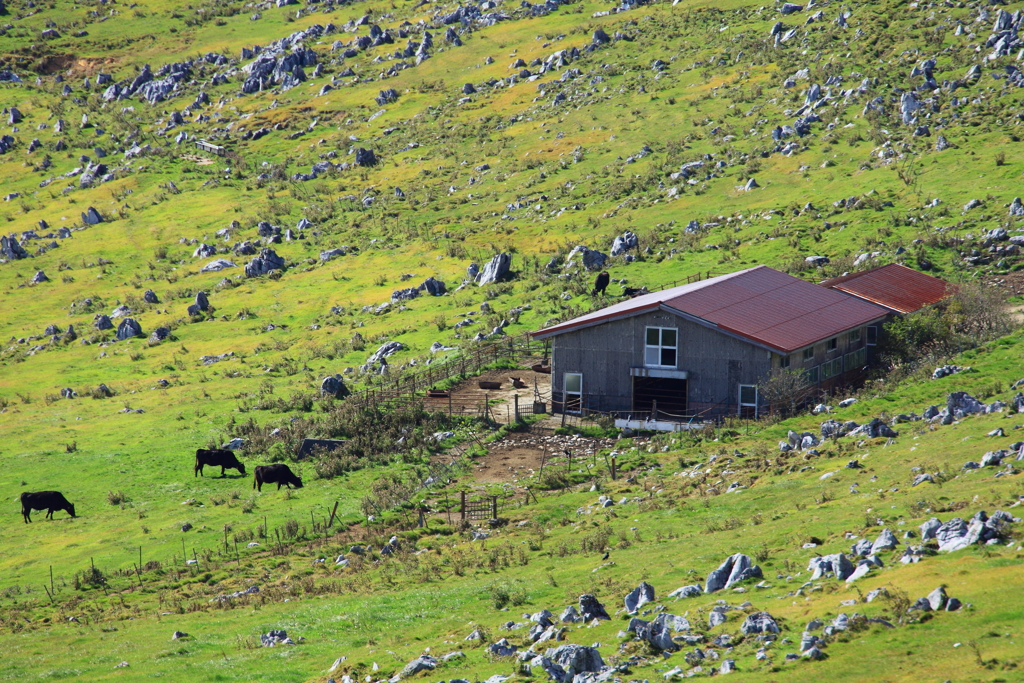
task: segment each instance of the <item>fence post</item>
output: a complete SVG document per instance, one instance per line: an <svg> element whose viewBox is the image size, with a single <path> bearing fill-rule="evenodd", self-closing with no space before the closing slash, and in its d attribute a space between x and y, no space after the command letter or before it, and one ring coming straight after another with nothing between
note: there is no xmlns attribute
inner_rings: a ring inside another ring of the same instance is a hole
<svg viewBox="0 0 1024 683"><path fill-rule="evenodd" d="M453 417L452 416L452 399L451 390L449 390L448 393L448 406L449 418Z"/></svg>
<svg viewBox="0 0 1024 683"><path fill-rule="evenodd" d="M617 474L617 456L612 455L611 458L611 478L613 481L616 480Z"/></svg>
<svg viewBox="0 0 1024 683"><path fill-rule="evenodd" d="M517 393L514 397L515 417L515 423L519 423L521 419L520 417L519 400L519 396Z"/></svg>
<svg viewBox="0 0 1024 683"><path fill-rule="evenodd" d="M655 399L656 400L652 400L652 420L656 422L657 420L657 400Z"/></svg>
<svg viewBox="0 0 1024 683"><path fill-rule="evenodd" d="M492 519L498 519L498 496L495 494L492 498Z"/></svg>
<svg viewBox="0 0 1024 683"><path fill-rule="evenodd" d="M465 521L466 515L466 494L464 490L461 494L460 512L461 516L461 521Z"/></svg>

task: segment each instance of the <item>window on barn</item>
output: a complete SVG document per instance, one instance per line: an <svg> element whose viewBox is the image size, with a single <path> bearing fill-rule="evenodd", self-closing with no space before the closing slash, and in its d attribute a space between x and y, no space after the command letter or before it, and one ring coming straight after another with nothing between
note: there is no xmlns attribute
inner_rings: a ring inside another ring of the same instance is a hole
<svg viewBox="0 0 1024 683"><path fill-rule="evenodd" d="M837 338L836 337L829 339L826 343L826 352L836 351L837 347Z"/></svg>
<svg viewBox="0 0 1024 683"><path fill-rule="evenodd" d="M814 359L814 346L803 350L802 354L802 358L804 362L809 361Z"/></svg>
<svg viewBox="0 0 1024 683"><path fill-rule="evenodd" d="M864 347L863 347L845 356L844 361L846 371L860 369L866 364L866 357L867 349Z"/></svg>
<svg viewBox="0 0 1024 683"><path fill-rule="evenodd" d="M868 326L866 329L866 344L869 346L873 346L877 345L878 327L876 326Z"/></svg>
<svg viewBox="0 0 1024 683"><path fill-rule="evenodd" d="M851 348L855 348L861 340L861 329L857 329L849 332L849 337L848 341Z"/></svg>
<svg viewBox="0 0 1024 683"><path fill-rule="evenodd" d="M788 354L783 356L780 356L779 361L779 367L785 369L790 367L791 363L791 358Z"/></svg>
<svg viewBox="0 0 1024 683"><path fill-rule="evenodd" d="M843 372L843 357L841 356L822 364L821 369L821 378L824 380L838 375Z"/></svg>
<svg viewBox="0 0 1024 683"><path fill-rule="evenodd" d="M572 413L577 413L581 412L582 400L582 374L578 373L565 373L564 377L565 411Z"/></svg>
<svg viewBox="0 0 1024 683"><path fill-rule="evenodd" d="M740 417L749 418L757 418L758 391L756 386L752 385L739 385L739 409L738 413Z"/></svg>
<svg viewBox="0 0 1024 683"><path fill-rule="evenodd" d="M806 381L810 384L816 384L819 380L819 367L815 366L806 370L804 374Z"/></svg>
<svg viewBox="0 0 1024 683"><path fill-rule="evenodd" d="M677 363L678 336L676 328L646 327L645 367L676 367Z"/></svg>

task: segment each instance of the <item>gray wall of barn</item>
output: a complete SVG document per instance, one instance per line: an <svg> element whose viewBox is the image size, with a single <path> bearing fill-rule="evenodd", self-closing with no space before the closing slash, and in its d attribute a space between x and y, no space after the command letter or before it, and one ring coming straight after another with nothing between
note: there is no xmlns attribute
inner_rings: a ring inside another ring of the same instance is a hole
<svg viewBox="0 0 1024 683"><path fill-rule="evenodd" d="M673 327L678 329L677 369L688 372L688 408L691 413L710 411L709 415L736 414L738 406L738 384L755 384L769 374L772 364L769 351L667 312L658 311L611 322L552 337L552 398L557 407L563 399L564 373L583 373L584 406L593 412L630 411L632 407L632 379L629 368L644 366L646 326Z"/></svg>

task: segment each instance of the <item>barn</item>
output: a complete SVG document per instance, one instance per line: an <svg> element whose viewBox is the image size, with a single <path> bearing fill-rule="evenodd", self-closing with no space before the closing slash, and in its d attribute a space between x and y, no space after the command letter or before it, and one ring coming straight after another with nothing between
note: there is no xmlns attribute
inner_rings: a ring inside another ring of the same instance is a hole
<svg viewBox="0 0 1024 683"><path fill-rule="evenodd" d="M953 285L942 280L899 264L894 263L868 270L852 273L820 282L821 286L827 287L878 305L888 309L892 315L904 315L915 312L928 305L938 302L953 292Z"/></svg>
<svg viewBox="0 0 1024 683"><path fill-rule="evenodd" d="M827 287L818 286L763 265L636 297L533 333L537 340L551 340L552 409L572 413L604 412L627 418L672 422L685 422L734 415L754 418L765 411L765 403L757 387L777 368L801 370L810 386L824 391L845 383L861 373L867 361L866 328L879 325L891 311L876 304Z"/></svg>

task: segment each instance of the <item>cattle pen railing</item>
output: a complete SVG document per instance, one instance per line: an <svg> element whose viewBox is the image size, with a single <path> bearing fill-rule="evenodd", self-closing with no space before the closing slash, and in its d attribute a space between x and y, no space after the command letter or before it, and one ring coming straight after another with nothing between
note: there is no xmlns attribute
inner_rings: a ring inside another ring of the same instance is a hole
<svg viewBox="0 0 1024 683"><path fill-rule="evenodd" d="M487 366L503 360L517 361L533 357L547 357L549 347L547 343L534 341L529 332L519 335L505 337L498 341L488 343L459 354L452 358L425 366L420 370L407 370L394 379L384 378L374 380L380 384L353 393L345 401L362 407L394 407L425 398L428 390L455 379L461 379L479 372ZM449 402L453 413L458 406L460 413L470 412L479 405L479 401L467 403L452 398Z"/></svg>

